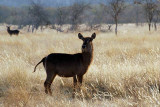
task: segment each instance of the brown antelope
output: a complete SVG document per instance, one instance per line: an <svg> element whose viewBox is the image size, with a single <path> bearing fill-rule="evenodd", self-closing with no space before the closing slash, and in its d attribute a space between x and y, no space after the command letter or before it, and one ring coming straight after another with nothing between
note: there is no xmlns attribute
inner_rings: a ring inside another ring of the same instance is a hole
<svg viewBox="0 0 160 107"><path fill-rule="evenodd" d="M96 35L94 32L91 37L83 37L82 34L79 33L78 36L83 42L82 47L82 53L71 54L55 53L50 54L42 59L35 67L34 69L34 73L36 71L36 67L41 63L43 62L43 65L46 71L47 77L44 83L45 91L46 94L52 94L51 89L50 87L56 75L59 75L61 77L73 77L74 89L75 92L75 87L77 84L78 83L82 84L83 79L83 75L87 72L88 68L92 61L93 55L93 46L92 42L94 38L95 40Z"/></svg>
<svg viewBox="0 0 160 107"><path fill-rule="evenodd" d="M9 36L16 35L18 36L19 32L19 30L10 30L10 28L11 27L7 26L7 32L11 35Z"/></svg>

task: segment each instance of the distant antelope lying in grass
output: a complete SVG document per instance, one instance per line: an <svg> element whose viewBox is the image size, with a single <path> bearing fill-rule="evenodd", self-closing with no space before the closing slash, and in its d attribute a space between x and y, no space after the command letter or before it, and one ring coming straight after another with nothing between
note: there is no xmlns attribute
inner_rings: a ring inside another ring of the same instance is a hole
<svg viewBox="0 0 160 107"><path fill-rule="evenodd" d="M83 41L82 48L82 53L71 54L55 53L50 54L42 59L35 67L34 69L34 73L36 71L36 67L41 63L43 62L43 65L46 71L47 77L44 83L45 91L46 94L52 94L51 89L50 87L56 75L58 75L62 77L73 77L74 89L75 92L75 87L77 84L78 83L82 84L83 76L87 71L90 64L91 64L93 56L93 46L92 42L94 38L95 40L96 35L94 32L91 37L83 37L79 32L78 37Z"/></svg>
<svg viewBox="0 0 160 107"><path fill-rule="evenodd" d="M9 36L16 35L18 36L19 32L19 30L10 30L10 26L7 26L7 32L11 35Z"/></svg>

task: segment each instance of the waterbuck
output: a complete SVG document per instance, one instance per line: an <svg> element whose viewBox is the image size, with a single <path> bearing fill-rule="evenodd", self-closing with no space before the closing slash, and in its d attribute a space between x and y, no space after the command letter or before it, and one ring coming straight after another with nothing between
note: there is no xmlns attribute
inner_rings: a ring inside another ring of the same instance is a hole
<svg viewBox="0 0 160 107"><path fill-rule="evenodd" d="M10 28L11 27L7 26L7 32L11 35L9 36L16 35L18 36L19 32L19 30L10 30Z"/></svg>
<svg viewBox="0 0 160 107"><path fill-rule="evenodd" d="M36 71L36 67L41 63L43 62L43 65L46 71L47 77L44 83L45 91L46 94L52 94L51 89L50 87L56 75L59 75L61 77L73 77L74 88L74 92L77 84L78 82L81 86L83 79L83 75L87 72L88 68L92 61L93 55L93 46L92 42L94 38L95 40L96 35L94 32L91 37L83 37L82 34L79 33L78 36L83 42L82 47L82 53L71 54L59 53L54 53L50 54L42 59L35 67L34 69L34 73Z"/></svg>

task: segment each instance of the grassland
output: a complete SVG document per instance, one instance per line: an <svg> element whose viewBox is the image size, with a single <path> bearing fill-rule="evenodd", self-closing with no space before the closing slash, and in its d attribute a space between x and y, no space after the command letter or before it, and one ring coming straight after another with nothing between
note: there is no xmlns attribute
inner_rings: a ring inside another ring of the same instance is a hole
<svg viewBox="0 0 160 107"><path fill-rule="evenodd" d="M64 78L56 77L52 84L52 89L53 95L51 96L45 94L43 84L46 77L45 71L42 65L40 65L35 73L32 73L35 65L45 56L51 53L76 53L81 52L82 41L78 39L77 32L73 33L58 33L53 30L46 29L44 32L30 33L25 33L25 29L18 37L14 36L10 37L5 30L6 30L5 26L1 26L0 33L0 106L11 107L63 107L90 107L88 106L98 107L103 106L101 107L111 106L115 107L119 106L124 107L146 106L144 107L156 106L160 106L160 95L159 91L160 77L160 26L158 27L159 31L153 31L149 32L147 27L143 27L141 26L137 27L131 24L119 26L119 35L115 36L113 32L109 33L104 33L96 32L98 37L93 41L94 47L94 56L93 61L88 71L84 77L84 81L81 92L77 92L75 100L72 97L73 89L73 85L72 78ZM91 36L92 32L81 32L85 36Z"/></svg>

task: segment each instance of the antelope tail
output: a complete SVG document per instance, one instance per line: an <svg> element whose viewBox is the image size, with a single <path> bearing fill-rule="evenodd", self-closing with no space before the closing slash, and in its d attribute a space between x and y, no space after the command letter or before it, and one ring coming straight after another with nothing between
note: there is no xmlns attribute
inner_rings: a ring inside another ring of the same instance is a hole
<svg viewBox="0 0 160 107"><path fill-rule="evenodd" d="M33 72L37 71L36 70L36 68L40 63L44 62L46 57L44 57L35 67Z"/></svg>

